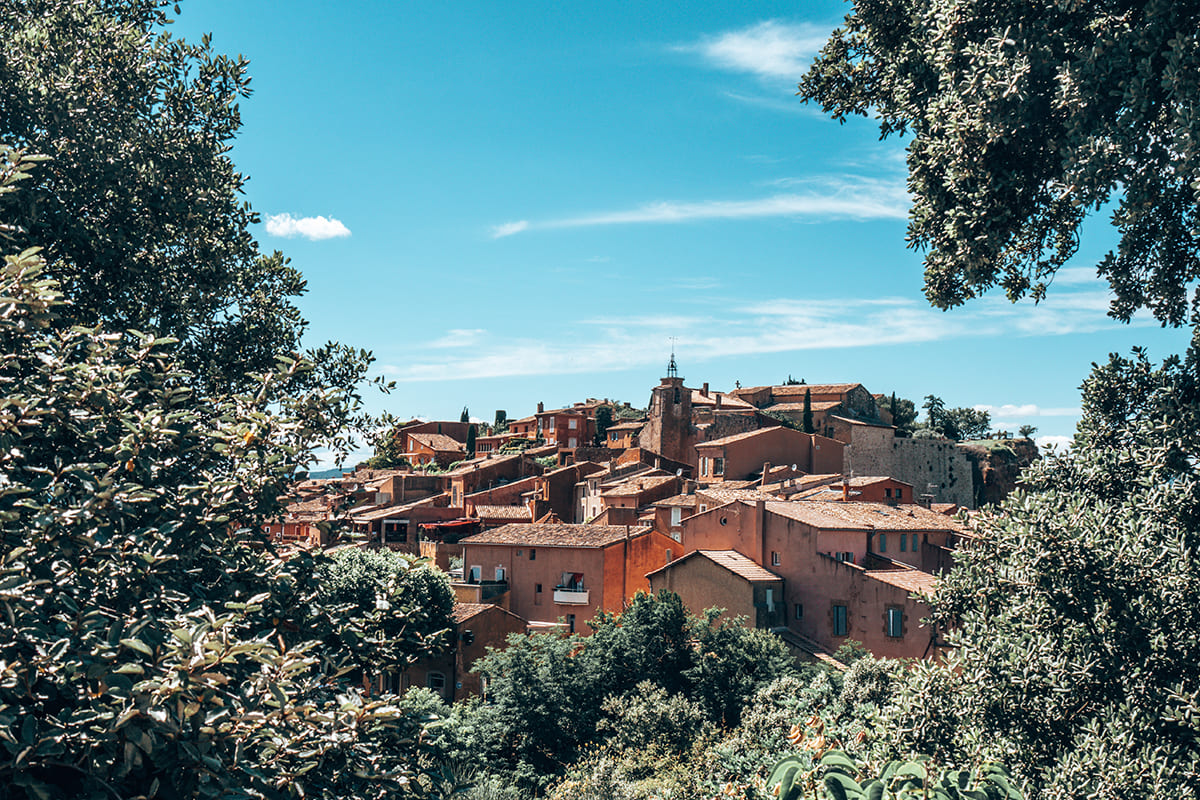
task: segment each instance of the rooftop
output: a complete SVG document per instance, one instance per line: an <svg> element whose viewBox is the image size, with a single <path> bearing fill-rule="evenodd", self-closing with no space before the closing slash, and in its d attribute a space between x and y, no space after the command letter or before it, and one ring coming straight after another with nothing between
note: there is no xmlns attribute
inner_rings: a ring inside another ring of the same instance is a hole
<svg viewBox="0 0 1200 800"><path fill-rule="evenodd" d="M475 505L475 515L482 519L497 519L530 520L532 515L528 506L496 505Z"/></svg>
<svg viewBox="0 0 1200 800"><path fill-rule="evenodd" d="M579 524L524 524L517 523L506 525L464 538L462 544L479 544L518 545L538 547L568 547L601 548L623 540L628 536L637 536L650 531L649 527L637 527Z"/></svg>
<svg viewBox="0 0 1200 800"><path fill-rule="evenodd" d="M413 433L408 435L410 439L439 452L461 452L465 450L464 444L444 434L430 433Z"/></svg>
<svg viewBox="0 0 1200 800"><path fill-rule="evenodd" d="M699 555L707 558L722 567L739 576L751 582L775 581L782 580L779 576L762 567L746 556L734 550L702 550L696 551Z"/></svg>
<svg viewBox="0 0 1200 800"><path fill-rule="evenodd" d="M870 569L864 571L867 576L874 579L905 590L912 593L931 594L935 588L938 580L936 575L914 569Z"/></svg>
<svg viewBox="0 0 1200 800"><path fill-rule="evenodd" d="M906 505L894 506L882 503L860 502L849 502L777 501L766 503L766 509L772 513L802 522L813 527L828 530L868 530L960 531L963 527L951 518L916 505Z"/></svg>
<svg viewBox="0 0 1200 800"><path fill-rule="evenodd" d="M713 446L724 446L733 443L755 438L770 433L776 433L781 430L791 430L778 425L742 433L730 435L725 437L713 440L702 442L696 445L697 449ZM795 431L790 432L798 436L806 436L808 435Z"/></svg>

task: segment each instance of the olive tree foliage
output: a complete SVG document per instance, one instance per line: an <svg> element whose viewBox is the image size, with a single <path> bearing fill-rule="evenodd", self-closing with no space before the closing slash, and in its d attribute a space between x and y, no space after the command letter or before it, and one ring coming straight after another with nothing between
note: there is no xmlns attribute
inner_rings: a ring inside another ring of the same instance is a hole
<svg viewBox="0 0 1200 800"><path fill-rule="evenodd" d="M934 305L949 309L999 284L1011 299L1043 297L1057 270L1077 251L1084 216L1111 203L1120 243L1097 264L1115 294L1110 313L1124 322L1143 307L1165 324L1179 325L1189 317L1189 288L1200 275L1200 112L1194 99L1200 92L1200 3L1174 0L1009 0L858 0L800 83L800 94L843 122L848 116L876 114L883 136L908 135L908 188L914 200L909 219L909 245L925 250L925 292Z"/></svg>
<svg viewBox="0 0 1200 800"><path fill-rule="evenodd" d="M1083 388L1083 417L1071 451L1036 462L1023 476L1023 487L996 510L980 513L974 543L964 547L936 596L935 620L955 631L956 656L943 667L928 665L914 669L905 701L896 704L889 727L918 750L954 759L995 756L1035 788L1035 797L1131 797L1152 786L1156 796L1193 796L1200 783L1200 636L1200 483L1196 480L1200 446L1200 339L1197 335L1184 359L1173 357L1157 368L1140 352L1096 366Z"/></svg>
<svg viewBox="0 0 1200 800"><path fill-rule="evenodd" d="M22 798L395 796L412 788L416 724L384 699L371 699L341 687L335 676L366 666L352 648L329 646L328 634L349 624L340 611L318 603L316 580L322 557L278 558L260 526L279 511L278 497L316 439L326 438L358 399L346 388L315 391L295 400L272 400L273 388L315 368L303 359L286 358L255 376L247 392L199 400L170 340L79 325L36 249L5 250L0 294L0 798ZM8 195L30 166L20 154L0 149L0 191ZM417 652L426 644L425 626L416 623L396 633L399 652ZM415 597L391 611L402 618L417 614Z"/></svg>
<svg viewBox="0 0 1200 800"><path fill-rule="evenodd" d="M233 383L245 389L245 373L272 370L276 354L298 352L304 323L293 300L306 289L303 278L280 253L261 254L249 228L259 217L241 197L245 180L228 153L241 124L239 101L250 94L248 61L215 53L207 36L195 44L168 34L168 4L160 0L0 0L0 144L50 157L18 193L0 198L0 216L18 248L40 246L46 270L72 305L65 312L82 325L103 324L108 331L141 330L180 340L175 359L193 374L192 382L219 392ZM352 351L329 344L312 355L317 368L291 377L299 390L332 380L358 379Z"/></svg>

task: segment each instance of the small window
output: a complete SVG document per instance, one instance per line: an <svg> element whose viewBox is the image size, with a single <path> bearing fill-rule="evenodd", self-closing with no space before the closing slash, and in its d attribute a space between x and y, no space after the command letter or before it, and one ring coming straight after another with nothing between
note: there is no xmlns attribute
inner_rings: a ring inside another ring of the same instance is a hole
<svg viewBox="0 0 1200 800"><path fill-rule="evenodd" d="M885 488L884 492L885 494L885 498L889 498L889 500L892 496L892 490L889 488Z"/></svg>
<svg viewBox="0 0 1200 800"><path fill-rule="evenodd" d="M444 674L440 672L430 672L427 676L427 688L436 691L440 691L444 689L446 684L446 679Z"/></svg>
<svg viewBox="0 0 1200 800"><path fill-rule="evenodd" d="M499 565L495 567L494 574L496 582L501 582L505 580L505 568Z"/></svg>
<svg viewBox="0 0 1200 800"><path fill-rule="evenodd" d="M479 584L481 579L481 566L477 565L470 567L468 575L468 583Z"/></svg>
<svg viewBox="0 0 1200 800"><path fill-rule="evenodd" d="M803 604L797 603L794 606L794 618L797 620L803 620Z"/></svg>
<svg viewBox="0 0 1200 800"><path fill-rule="evenodd" d="M665 562L670 563L673 559L673 553L671 548L667 548L665 554Z"/></svg>
<svg viewBox="0 0 1200 800"><path fill-rule="evenodd" d="M919 548L918 545L918 534L914 533L912 536L912 551L917 552Z"/></svg>
<svg viewBox="0 0 1200 800"><path fill-rule="evenodd" d="M708 507L704 504L700 504L699 507L699 511L702 513L706 511Z"/></svg>
<svg viewBox="0 0 1200 800"><path fill-rule="evenodd" d="M907 548L907 534L900 534L899 542L901 547L899 548L901 552L906 552Z"/></svg>
<svg viewBox="0 0 1200 800"><path fill-rule="evenodd" d="M724 476L724 466L725 458L712 458L713 476Z"/></svg>
<svg viewBox="0 0 1200 800"><path fill-rule="evenodd" d="M521 549L517 549L516 552L516 556L520 558L523 554L523 550Z"/></svg>
<svg viewBox="0 0 1200 800"><path fill-rule="evenodd" d="M529 555L529 560L531 561L536 560L536 548L530 548Z"/></svg>
<svg viewBox="0 0 1200 800"><path fill-rule="evenodd" d="M781 562L780 557L780 553L776 551L771 551L771 564L774 566L779 566Z"/></svg>
<svg viewBox="0 0 1200 800"><path fill-rule="evenodd" d="M577 428L577 419L571 418L568 422L568 428L573 430Z"/></svg>
<svg viewBox="0 0 1200 800"><path fill-rule="evenodd" d="M709 475L709 461L708 457L701 457L700 462L700 469L701 475Z"/></svg>
<svg viewBox="0 0 1200 800"><path fill-rule="evenodd" d="M536 583L535 586L535 593L541 594L543 590L541 583Z"/></svg>
<svg viewBox="0 0 1200 800"><path fill-rule="evenodd" d="M898 501L902 499L902 488L897 487L895 490L895 497Z"/></svg>
<svg viewBox="0 0 1200 800"><path fill-rule="evenodd" d="M724 516L720 518L719 523L722 526L726 526L728 523L728 518Z"/></svg>
<svg viewBox="0 0 1200 800"><path fill-rule="evenodd" d="M672 507L670 515L670 526L678 526L681 524L682 514L682 508L678 507Z"/></svg>
<svg viewBox="0 0 1200 800"><path fill-rule="evenodd" d="M880 533L878 537L878 549L880 553L887 553L887 540L886 533Z"/></svg>
<svg viewBox="0 0 1200 800"><path fill-rule="evenodd" d="M832 627L834 636L846 636L848 632L848 625L847 606L836 604L832 606Z"/></svg>
<svg viewBox="0 0 1200 800"><path fill-rule="evenodd" d="M569 632L574 634L576 623L576 614L569 614L567 617Z"/></svg>
<svg viewBox="0 0 1200 800"><path fill-rule="evenodd" d="M899 607L888 607L885 615L886 623L886 634L888 637L899 638L903 637L903 610Z"/></svg>

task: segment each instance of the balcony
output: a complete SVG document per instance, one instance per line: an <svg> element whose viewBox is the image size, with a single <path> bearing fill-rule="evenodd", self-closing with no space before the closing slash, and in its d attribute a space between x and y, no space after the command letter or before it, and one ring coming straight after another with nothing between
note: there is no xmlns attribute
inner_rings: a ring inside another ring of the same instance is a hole
<svg viewBox="0 0 1200 800"><path fill-rule="evenodd" d="M589 591L585 589L578 589L566 587L555 587L554 592L554 601L556 604L579 605L586 605L589 601Z"/></svg>

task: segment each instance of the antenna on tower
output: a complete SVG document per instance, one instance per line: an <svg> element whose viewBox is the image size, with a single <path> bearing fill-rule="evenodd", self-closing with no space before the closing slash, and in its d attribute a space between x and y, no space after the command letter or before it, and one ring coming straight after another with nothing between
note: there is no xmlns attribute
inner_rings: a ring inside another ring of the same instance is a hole
<svg viewBox="0 0 1200 800"><path fill-rule="evenodd" d="M678 371L675 356L674 345L677 337L670 337L671 345L671 354L667 370L667 376L673 378L678 376Z"/></svg>

